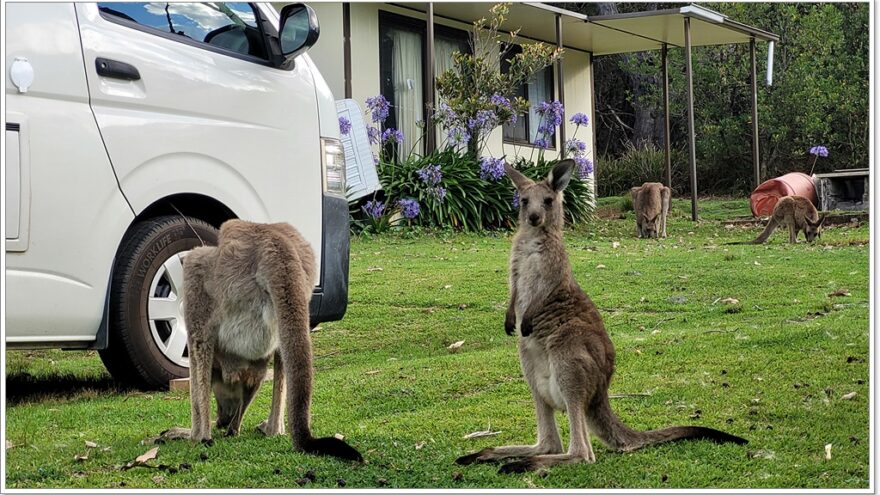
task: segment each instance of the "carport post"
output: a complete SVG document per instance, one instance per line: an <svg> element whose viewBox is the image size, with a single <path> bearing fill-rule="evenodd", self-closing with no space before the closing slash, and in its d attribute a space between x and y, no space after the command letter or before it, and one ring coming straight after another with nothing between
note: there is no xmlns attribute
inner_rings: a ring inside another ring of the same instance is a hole
<svg viewBox="0 0 880 495"><path fill-rule="evenodd" d="M751 82L752 102L752 154L755 182L754 187L756 188L760 185L761 181L759 153L758 114L757 87L756 48L756 42L753 36L750 41Z"/></svg>
<svg viewBox="0 0 880 495"><path fill-rule="evenodd" d="M425 151L427 155L436 149L436 135L433 116L435 101L434 67L435 63L434 56L434 11L432 2L428 2L426 16L426 34L424 74L424 103L423 101L425 120Z"/></svg>
<svg viewBox="0 0 880 495"><path fill-rule="evenodd" d="M565 144L566 135L565 130L566 124L564 116L564 107L565 103L564 88L563 63L562 57L557 59L556 69L557 73L557 86L558 100L563 106L563 116L561 125L559 127L559 140L560 158L565 158L566 153ZM561 50L563 48L562 35L562 15L557 13L556 16L556 41L557 49Z"/></svg>
<svg viewBox="0 0 880 495"><path fill-rule="evenodd" d="M670 108L669 107L669 85L668 62L668 46L665 42L662 47L662 64L664 115L664 141L665 163L666 185L671 188L672 187L671 164Z"/></svg>
<svg viewBox="0 0 880 495"><path fill-rule="evenodd" d="M689 144L690 176L692 203L692 221L698 221L697 193L696 160L695 151L695 134L693 92L693 76L691 46L690 18L685 16L684 21L687 84L688 120L688 138Z"/></svg>

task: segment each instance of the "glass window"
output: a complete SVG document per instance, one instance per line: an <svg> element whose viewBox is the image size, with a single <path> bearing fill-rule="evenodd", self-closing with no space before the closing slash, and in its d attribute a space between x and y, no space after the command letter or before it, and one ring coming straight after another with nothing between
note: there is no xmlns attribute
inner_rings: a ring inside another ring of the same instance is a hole
<svg viewBox="0 0 880 495"><path fill-rule="evenodd" d="M160 32L194 41L239 54L268 60L266 45L257 18L255 8L249 3L139 3L103 2L98 4L102 14L123 19Z"/></svg>
<svg viewBox="0 0 880 495"><path fill-rule="evenodd" d="M508 124L503 124L503 137L505 141L532 144L539 138L538 131L541 121L536 112L537 105L542 102L549 102L553 100L553 67L549 66L541 70L525 83L518 88L514 96L522 97L529 102L529 112L517 119L516 123L512 125ZM509 45L502 48L504 56L501 62L501 72L508 72L510 65L510 60L517 54L522 52L522 48L518 45ZM555 133L547 137L551 144L555 142Z"/></svg>
<svg viewBox="0 0 880 495"><path fill-rule="evenodd" d="M417 27L395 22L383 17L380 21L380 55L381 93L388 101L391 107L388 118L385 122L385 127L396 128L404 133L404 141L398 146L398 152L405 155L411 151L421 152L423 145L420 138L422 133L421 122L424 122L423 71L424 35Z"/></svg>

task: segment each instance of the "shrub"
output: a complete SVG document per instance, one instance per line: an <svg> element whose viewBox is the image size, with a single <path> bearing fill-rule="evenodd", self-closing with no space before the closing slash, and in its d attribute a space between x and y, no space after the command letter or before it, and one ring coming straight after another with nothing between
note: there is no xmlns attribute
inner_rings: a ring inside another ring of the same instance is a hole
<svg viewBox="0 0 880 495"><path fill-rule="evenodd" d="M625 153L620 158L609 160L602 160L597 175L597 186L599 195L603 197L629 194L630 188L639 186L646 182L665 182L665 153L652 145L637 146L627 143ZM687 178L687 174L682 174L681 170L673 166L673 184L684 184ZM678 150L672 150L672 163L682 163L687 161L683 153ZM673 191L679 193L683 193L686 191Z"/></svg>

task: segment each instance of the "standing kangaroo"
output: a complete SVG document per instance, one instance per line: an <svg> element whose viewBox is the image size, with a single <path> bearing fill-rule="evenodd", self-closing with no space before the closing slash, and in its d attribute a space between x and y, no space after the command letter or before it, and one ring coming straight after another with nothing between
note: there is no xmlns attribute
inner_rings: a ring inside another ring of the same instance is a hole
<svg viewBox="0 0 880 495"><path fill-rule="evenodd" d="M751 243L756 244L764 243L778 226L788 225L790 243L796 243L798 234L802 230L808 243L821 236L821 228L825 220L825 216L820 217L815 207L809 199L801 196L788 196L780 198L775 206L771 217L764 231Z"/></svg>
<svg viewBox="0 0 880 495"><path fill-rule="evenodd" d="M615 352L597 308L574 280L563 240L562 192L569 182L574 164L573 160L564 160L554 167L545 181L535 183L508 165L504 168L520 194L519 226L513 241L510 262L510 299L505 321L505 332L519 335L518 347L522 368L536 407L538 435L536 444L487 448L455 460L460 464L522 458L501 466L501 473L523 472L556 465L596 461L588 433L593 433L610 448L621 452L630 451L652 444L694 438L745 444L747 440L714 429L695 426L677 426L643 432L635 431L623 424L610 408L608 389L614 369ZM568 452L564 453L554 416L554 409L567 412L571 434Z"/></svg>
<svg viewBox="0 0 880 495"><path fill-rule="evenodd" d="M646 182L642 186L631 188L634 209L636 217L636 226L637 236L641 238L650 238L667 237L666 224L671 195L671 189L658 182Z"/></svg>
<svg viewBox="0 0 880 495"><path fill-rule="evenodd" d="M218 247L198 247L187 255L184 262L184 303L190 361L191 428L172 428L162 433L163 438L212 442L210 411L212 388L217 400L217 428L226 428L226 435L238 435L244 413L255 397L266 373L269 359L274 356L274 382L269 418L257 427L266 436L284 435L284 411L286 402L289 427L294 450L361 461L361 454L342 440L332 437L314 438L309 427L313 372L309 319L309 304L316 279L315 258L312 248L296 229L287 223L262 224L230 219L221 226Z"/></svg>

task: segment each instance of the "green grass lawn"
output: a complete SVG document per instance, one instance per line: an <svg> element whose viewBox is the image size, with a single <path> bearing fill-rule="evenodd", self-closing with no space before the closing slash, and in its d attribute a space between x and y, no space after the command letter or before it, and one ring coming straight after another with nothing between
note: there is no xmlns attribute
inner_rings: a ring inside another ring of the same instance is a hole
<svg viewBox="0 0 880 495"><path fill-rule="evenodd" d="M666 240L636 240L632 213L617 214L618 198L602 199L602 218L568 231L566 239L575 276L599 308L617 351L617 373L610 389L614 411L629 425L640 430L682 423L710 426L747 438L748 446L693 441L652 447L626 454L611 452L594 439L596 464L561 466L544 473L499 476L496 465L456 466L454 458L487 446L534 442L536 425L529 392L520 372L515 339L503 333L510 233L476 235L433 233L360 237L352 240L349 308L343 321L323 325L313 334L316 359L312 425L318 436L341 433L365 455L366 463L358 465L291 452L289 437L263 438L253 430L268 412L271 387L264 387L243 423L244 433L236 438L218 438L212 448L180 441L161 445L155 462L177 469L119 468L150 448L138 442L171 426L189 424L189 403L184 393L120 391L108 377L95 353L51 351L7 352L6 436L15 445L6 451L7 487L338 487L568 487L572 488L779 487L869 487L869 231L867 225L828 228L816 245L788 245L786 232L777 232L768 245L723 245L756 237L760 226L726 228L719 220L749 214L745 199L701 201L702 222L689 221L689 201L675 200ZM472 440L463 436L490 426L499 434ZM455 354L446 347L460 339L466 342ZM559 414L564 440L567 446L567 420ZM740 300L734 307L720 302L727 297ZM832 444L832 459L825 459L825 444ZM844 288L848 296L828 296Z"/></svg>

